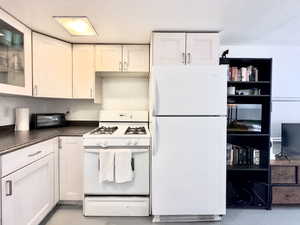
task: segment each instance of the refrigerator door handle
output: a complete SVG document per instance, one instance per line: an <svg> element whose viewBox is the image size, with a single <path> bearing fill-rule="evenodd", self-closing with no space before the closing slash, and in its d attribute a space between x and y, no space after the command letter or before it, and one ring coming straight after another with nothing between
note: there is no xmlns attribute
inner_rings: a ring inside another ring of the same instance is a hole
<svg viewBox="0 0 300 225"><path fill-rule="evenodd" d="M155 79L155 92L154 97L155 95L154 100L155 100L154 103L154 111L155 115L157 115L159 107L159 93L157 81Z"/></svg>
<svg viewBox="0 0 300 225"><path fill-rule="evenodd" d="M152 116L156 116L158 107L158 95L159 95L158 91L157 82L155 78L154 77L152 82L153 92L152 107Z"/></svg>
<svg viewBox="0 0 300 225"><path fill-rule="evenodd" d="M155 156L157 154L158 150L159 133L158 126L158 121L156 120L158 120L156 117L153 125L154 134L152 137L152 155Z"/></svg>

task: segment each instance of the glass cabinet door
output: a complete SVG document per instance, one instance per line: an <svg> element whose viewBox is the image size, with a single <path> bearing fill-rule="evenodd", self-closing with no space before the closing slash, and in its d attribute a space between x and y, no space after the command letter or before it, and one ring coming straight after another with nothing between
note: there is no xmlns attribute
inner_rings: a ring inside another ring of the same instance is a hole
<svg viewBox="0 0 300 225"><path fill-rule="evenodd" d="M32 91L31 54L31 33L30 29L25 26L17 21L13 18L2 11L0 11L0 93L8 94L27 95L32 95Z"/></svg>
<svg viewBox="0 0 300 225"><path fill-rule="evenodd" d="M0 82L6 84L23 87L25 86L24 65L24 34L19 31L2 20L0 20Z"/></svg>

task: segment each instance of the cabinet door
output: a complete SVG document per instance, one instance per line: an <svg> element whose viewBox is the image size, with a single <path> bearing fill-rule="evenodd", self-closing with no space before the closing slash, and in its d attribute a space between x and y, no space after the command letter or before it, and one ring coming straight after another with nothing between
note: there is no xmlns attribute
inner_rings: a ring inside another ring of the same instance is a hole
<svg viewBox="0 0 300 225"><path fill-rule="evenodd" d="M53 177L53 155L52 153L47 156L17 171L2 179L2 225L38 225L47 214L49 213L53 206L53 197L54 190Z"/></svg>
<svg viewBox="0 0 300 225"><path fill-rule="evenodd" d="M33 80L34 88L33 92L34 96L41 97L69 98L72 98L72 49L71 44L51 38L41 34L33 33Z"/></svg>
<svg viewBox="0 0 300 225"><path fill-rule="evenodd" d="M54 138L52 144L53 142L53 147L54 151L53 155L54 159L54 202L53 206L55 206L59 201L59 155L58 142L59 138Z"/></svg>
<svg viewBox="0 0 300 225"><path fill-rule="evenodd" d="M67 201L82 200L83 196L83 156L84 150L82 137L61 137L60 140L60 196L60 200Z"/></svg>
<svg viewBox="0 0 300 225"><path fill-rule="evenodd" d="M118 72L122 71L122 46L120 45L96 45L96 71Z"/></svg>
<svg viewBox="0 0 300 225"><path fill-rule="evenodd" d="M218 65L219 63L218 50L219 52L219 35L216 33L211 33L207 34L201 33L187 33L186 55L186 64L189 65Z"/></svg>
<svg viewBox="0 0 300 225"><path fill-rule="evenodd" d="M185 63L185 33L154 33L153 36L153 65L184 65Z"/></svg>
<svg viewBox="0 0 300 225"><path fill-rule="evenodd" d="M124 45L123 48L123 71L126 72L149 72L149 46L147 45Z"/></svg>
<svg viewBox="0 0 300 225"><path fill-rule="evenodd" d="M31 60L32 56L31 45L31 30L9 15L5 11L0 10L0 28L1 32L0 45L0 93L8 94L25 95L32 96L32 65Z"/></svg>
<svg viewBox="0 0 300 225"><path fill-rule="evenodd" d="M94 63L95 56L95 52L94 45L84 45L74 44L73 47L73 98L82 98L87 99L92 98L94 97L95 75L95 61Z"/></svg>

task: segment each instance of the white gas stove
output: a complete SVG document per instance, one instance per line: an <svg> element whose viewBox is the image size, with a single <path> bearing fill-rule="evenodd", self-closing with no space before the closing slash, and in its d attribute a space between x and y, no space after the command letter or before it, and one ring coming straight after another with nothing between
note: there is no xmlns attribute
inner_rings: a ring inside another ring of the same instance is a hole
<svg viewBox="0 0 300 225"><path fill-rule="evenodd" d="M150 146L150 135L148 127L148 111L100 111L100 118L99 127L91 131L83 136L84 141L83 143L85 147L96 147L94 146L105 148L115 146Z"/></svg>
<svg viewBox="0 0 300 225"><path fill-rule="evenodd" d="M91 131L83 136L83 143L85 148L84 159L84 204L83 211L85 216L149 216L150 166L150 134L148 128L148 111L101 111L99 117L99 127ZM99 181L99 176L105 173L101 167L100 157L103 152L111 151L115 154L120 151L131 151L131 158L130 165L134 178L127 182L123 183Z"/></svg>

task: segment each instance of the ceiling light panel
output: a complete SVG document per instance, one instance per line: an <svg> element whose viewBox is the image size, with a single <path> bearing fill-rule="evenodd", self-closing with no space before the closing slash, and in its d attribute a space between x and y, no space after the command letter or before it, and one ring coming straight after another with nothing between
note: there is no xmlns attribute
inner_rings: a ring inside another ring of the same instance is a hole
<svg viewBox="0 0 300 225"><path fill-rule="evenodd" d="M71 35L76 36L90 36L97 35L97 34L87 17L54 17L54 19L64 27Z"/></svg>

